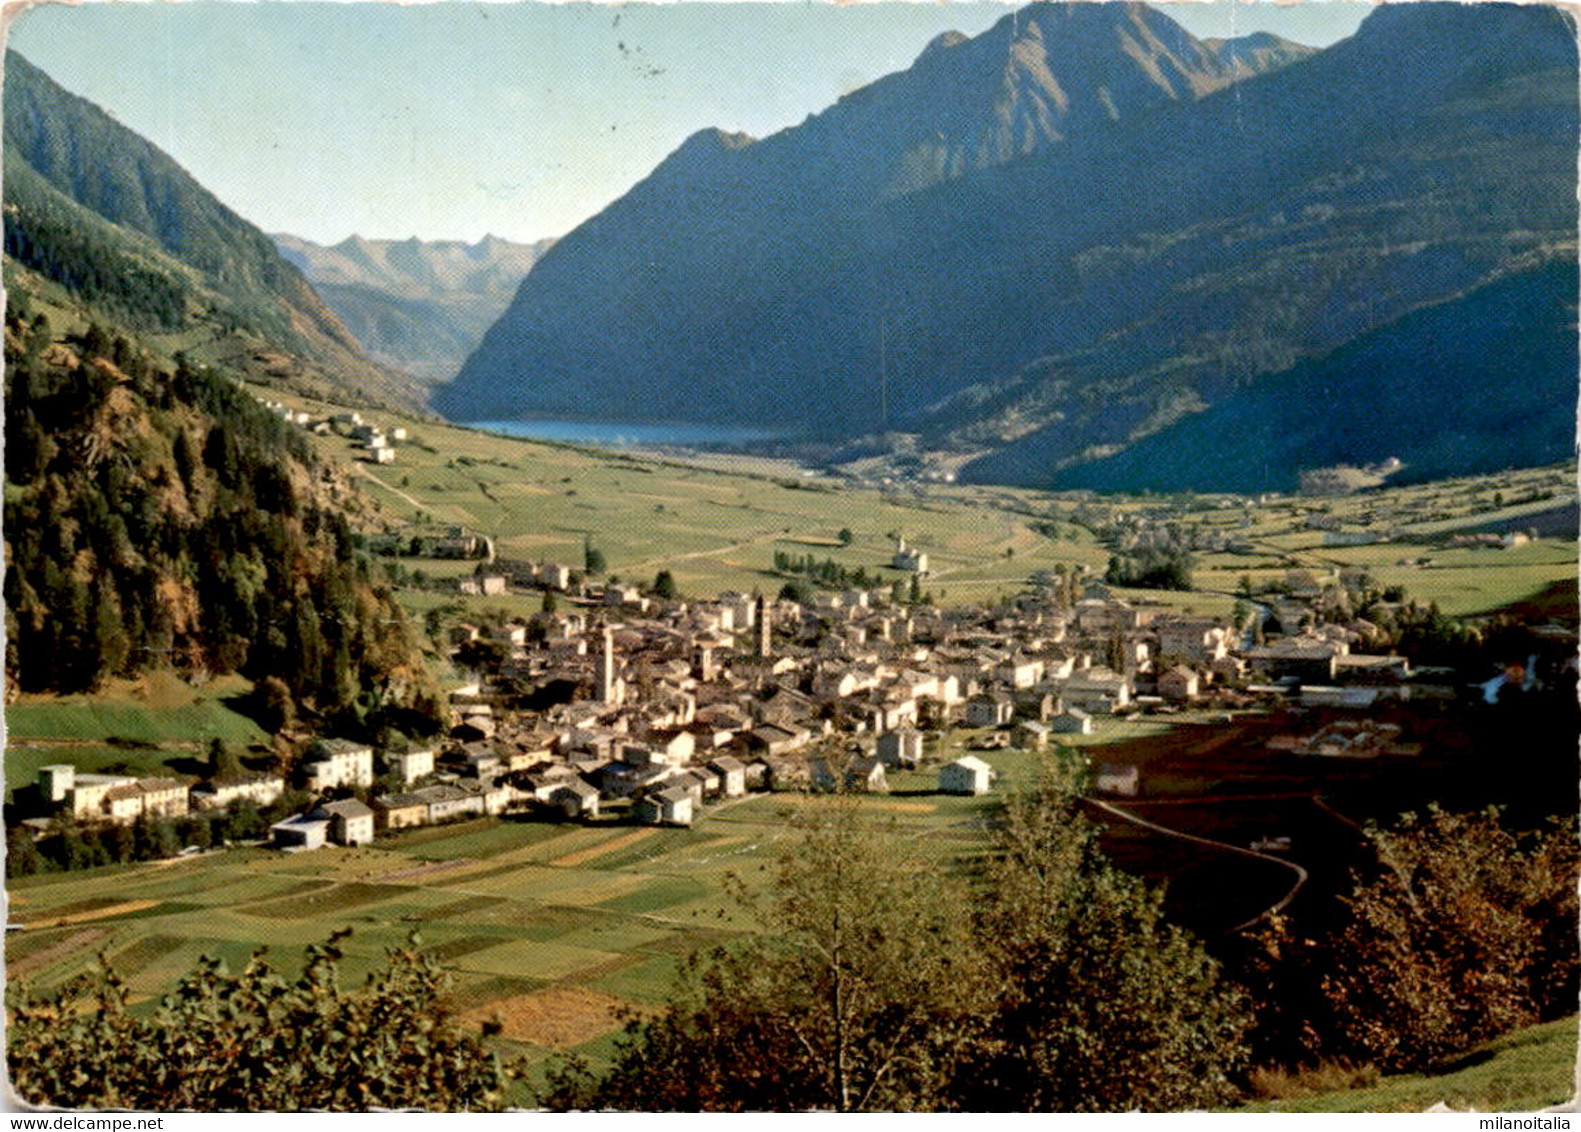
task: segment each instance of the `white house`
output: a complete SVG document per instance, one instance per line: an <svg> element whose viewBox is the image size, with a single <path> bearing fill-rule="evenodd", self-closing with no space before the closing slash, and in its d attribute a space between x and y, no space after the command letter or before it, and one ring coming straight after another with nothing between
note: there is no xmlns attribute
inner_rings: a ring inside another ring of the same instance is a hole
<svg viewBox="0 0 1581 1132"><path fill-rule="evenodd" d="M746 793L746 773L744 764L732 756L724 755L710 761L706 766L719 776L721 793L727 798L739 797Z"/></svg>
<svg viewBox="0 0 1581 1132"><path fill-rule="evenodd" d="M914 768L920 763L923 752L923 734L915 729L906 728L881 734L877 741L877 754L879 759L888 766Z"/></svg>
<svg viewBox="0 0 1581 1132"><path fill-rule="evenodd" d="M939 774L939 790L943 793L963 795L983 795L990 791L994 775L993 768L981 759L968 755L941 767Z"/></svg>
<svg viewBox="0 0 1581 1132"><path fill-rule="evenodd" d="M409 786L418 779L434 772L434 751L430 748L400 752L387 750L383 758L390 773L400 779L403 785Z"/></svg>
<svg viewBox="0 0 1581 1132"><path fill-rule="evenodd" d="M646 793L634 803L633 812L638 820L647 824L689 826L693 819L694 800L691 793L681 786L669 786Z"/></svg>
<svg viewBox="0 0 1581 1132"><path fill-rule="evenodd" d="M340 845L353 846L371 843L374 837L374 811L366 804L354 798L320 805L307 816L313 820L328 820L328 838Z"/></svg>
<svg viewBox="0 0 1581 1132"><path fill-rule="evenodd" d="M309 748L304 768L309 790L317 792L341 786L370 786L373 781L373 749L369 746L340 739L319 740Z"/></svg>

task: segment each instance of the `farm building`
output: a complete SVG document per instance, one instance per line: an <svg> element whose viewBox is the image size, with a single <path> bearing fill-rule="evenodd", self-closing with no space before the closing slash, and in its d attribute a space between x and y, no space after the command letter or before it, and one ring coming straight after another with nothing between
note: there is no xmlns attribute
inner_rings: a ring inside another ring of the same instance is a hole
<svg viewBox="0 0 1581 1132"><path fill-rule="evenodd" d="M977 696L967 702L965 720L968 727L997 727L1010 723L1014 715L1014 703L1009 697L1002 695Z"/></svg>
<svg viewBox="0 0 1581 1132"><path fill-rule="evenodd" d="M727 798L739 797L746 793L746 768L740 761L731 756L725 755L710 761L706 766L720 778L720 792Z"/></svg>
<svg viewBox="0 0 1581 1132"><path fill-rule="evenodd" d="M1049 723L1053 733L1089 735L1093 733L1094 725L1091 715L1078 708L1071 708L1055 716Z"/></svg>
<svg viewBox="0 0 1581 1132"><path fill-rule="evenodd" d="M482 595L493 596L507 593L507 578L502 575L482 575L458 580L458 590L463 594L477 596Z"/></svg>
<svg viewBox="0 0 1581 1132"><path fill-rule="evenodd" d="M939 790L944 793L964 795L982 795L989 792L995 775L992 767L981 759L968 755L942 767L939 773Z"/></svg>
<svg viewBox="0 0 1581 1132"><path fill-rule="evenodd" d="M877 739L877 756L885 765L906 768L913 768L920 764L923 752L923 735L919 730L907 728L882 734Z"/></svg>
<svg viewBox="0 0 1581 1132"><path fill-rule="evenodd" d="M851 791L871 793L887 793L889 789L883 761L876 757L858 759L845 769L843 780L844 788Z"/></svg>
<svg viewBox="0 0 1581 1132"><path fill-rule="evenodd" d="M567 818L584 817L592 818L598 816L599 808L599 791L578 776L561 784L550 793L548 800L549 804L562 810Z"/></svg>
<svg viewBox="0 0 1581 1132"><path fill-rule="evenodd" d="M633 813L637 820L646 824L657 824L681 826L689 826L693 819L694 802L690 792L678 786L669 786L646 793L636 801L633 807Z"/></svg>
<svg viewBox="0 0 1581 1132"><path fill-rule="evenodd" d="M1017 725L1015 732L1015 742L1017 746L1029 750L1041 750L1047 747L1052 728L1048 724L1035 720L1026 720Z"/></svg>
<svg viewBox="0 0 1581 1132"><path fill-rule="evenodd" d="M310 850L321 848L327 843L330 821L303 814L286 819L271 826L271 844L276 848L288 851Z"/></svg>
<svg viewBox="0 0 1581 1132"><path fill-rule="evenodd" d="M1195 699L1199 694L1200 679L1197 673L1184 665L1177 665L1160 675L1157 682L1159 694L1166 699L1180 701Z"/></svg>

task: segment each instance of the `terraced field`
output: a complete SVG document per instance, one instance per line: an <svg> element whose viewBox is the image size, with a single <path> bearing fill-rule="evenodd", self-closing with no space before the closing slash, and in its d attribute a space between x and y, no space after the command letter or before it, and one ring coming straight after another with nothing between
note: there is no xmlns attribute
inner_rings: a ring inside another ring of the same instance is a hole
<svg viewBox="0 0 1581 1132"><path fill-rule="evenodd" d="M711 807L693 829L647 829L611 822L588 827L489 819L382 839L372 846L289 855L242 848L182 860L12 881L6 959L12 984L44 989L59 985L104 955L129 984L139 1009L148 1010L202 954L218 955L234 966L267 944L270 962L293 974L301 967L303 947L347 926L343 979L354 986L413 931L451 975L450 1003L470 1025L499 1018L498 1048L540 1062L555 1050L574 1050L595 1058L607 1053L624 1017L665 1000L681 957L719 944L752 927L751 916L726 891L726 877L737 876L750 891L762 885L791 832L789 814L816 803L800 796L762 795ZM931 771L894 775L895 795L864 799L862 814L876 841L901 840L949 867L980 851L994 799L924 795L936 782ZM1022 751L993 752L1005 785L1029 779L1036 759Z"/></svg>

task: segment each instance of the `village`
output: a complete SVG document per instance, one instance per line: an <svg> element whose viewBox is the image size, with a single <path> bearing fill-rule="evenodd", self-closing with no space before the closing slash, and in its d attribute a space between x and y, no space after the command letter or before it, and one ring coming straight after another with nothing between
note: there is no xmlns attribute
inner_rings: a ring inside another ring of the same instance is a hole
<svg viewBox="0 0 1581 1132"><path fill-rule="evenodd" d="M315 738L279 773L240 770L200 781L79 773L67 762L40 768L36 795L43 807L89 825L220 810L242 801L267 808L292 791L313 801L269 827L269 844L286 851L368 843L386 833L488 815L523 814L550 820L690 826L710 808L758 791L886 791L895 771L930 770L940 793L978 795L993 791L995 750L1043 751L1133 718L1190 711L1231 720L1287 704L1348 710L1356 717L1317 734L1277 736L1268 747L1318 758L1411 757L1421 746L1400 742L1398 725L1370 723L1365 712L1382 702L1455 692L1424 681L1407 656L1363 651L1377 627L1340 615L1364 577L1292 570L1280 596L1240 603L1233 618L1194 617L1120 598L1081 569L1043 574L1002 606L946 609L894 599L899 587L816 591L809 602L729 591L707 600L680 601L634 585L589 583L558 564L480 562L477 574L459 579L461 591L487 595L536 586L546 610L529 618L462 618L444 628L451 665L472 679L448 692L452 727L438 743ZM1140 791L1136 765L1099 762L1088 775L1093 794L1125 797ZM427 547L436 557L492 554L485 538L457 529ZM928 558L900 541L891 565L924 577ZM945 759L944 735L967 732L972 751ZM1505 680L1528 685L1534 674L1518 671L1491 680L1490 703Z"/></svg>

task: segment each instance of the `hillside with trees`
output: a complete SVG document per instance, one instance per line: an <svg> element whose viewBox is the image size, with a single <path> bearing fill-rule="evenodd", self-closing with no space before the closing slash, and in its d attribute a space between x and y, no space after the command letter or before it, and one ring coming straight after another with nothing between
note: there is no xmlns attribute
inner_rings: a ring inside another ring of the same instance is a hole
<svg viewBox="0 0 1581 1132"><path fill-rule="evenodd" d="M304 439L229 380L184 360L168 370L136 342L93 325L81 334L56 335L45 315L32 313L25 298L13 296L5 327L7 431L5 474L7 677L21 691L77 692L154 667L171 668L191 680L234 672L285 690L297 711L316 718L354 721L392 712L431 717L439 709L402 613L376 568L354 550L347 514L362 505L343 476L314 457Z"/></svg>
<svg viewBox="0 0 1581 1132"><path fill-rule="evenodd" d="M134 334L167 362L178 352L230 372L345 401L419 403L418 387L409 377L369 362L342 323L264 233L226 207L166 154L89 102L66 91L15 52L7 52L4 88L4 211L5 285L75 319Z"/></svg>

